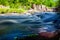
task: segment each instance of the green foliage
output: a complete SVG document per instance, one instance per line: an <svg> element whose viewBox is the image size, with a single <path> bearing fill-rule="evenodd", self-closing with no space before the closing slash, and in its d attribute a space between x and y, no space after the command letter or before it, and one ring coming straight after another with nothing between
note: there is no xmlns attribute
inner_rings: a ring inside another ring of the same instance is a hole
<svg viewBox="0 0 60 40"><path fill-rule="evenodd" d="M56 1L52 0L0 0L0 5L9 6L10 6L11 9L9 9L9 13L10 11L13 12L11 11L15 12L13 11L19 12L21 11L21 9L23 10L31 8L32 4L43 5L45 5L49 7L56 7L57 4L59 4L58 1L54 0ZM3 12L6 12L8 9L5 10L5 8ZM18 10L16 9L18 9L21 8L20 11ZM1 9L0 9L1 12L3 10ZM24 8L24 6L25 6L25 7ZM13 9L12 10L12 8L13 8Z"/></svg>
<svg viewBox="0 0 60 40"><path fill-rule="evenodd" d="M56 4L57 2L57 7L60 7L60 0L57 0Z"/></svg>
<svg viewBox="0 0 60 40"><path fill-rule="evenodd" d="M14 7L18 8L20 6L31 6L33 4L43 4L47 6L51 7L56 5L56 2L53 0L0 0L0 4L4 5L8 5L13 8L13 7L16 8Z"/></svg>

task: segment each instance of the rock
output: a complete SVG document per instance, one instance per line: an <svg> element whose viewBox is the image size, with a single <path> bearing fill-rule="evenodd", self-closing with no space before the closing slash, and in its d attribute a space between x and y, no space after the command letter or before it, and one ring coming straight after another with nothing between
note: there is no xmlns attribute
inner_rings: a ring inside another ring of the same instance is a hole
<svg viewBox="0 0 60 40"><path fill-rule="evenodd" d="M5 8L9 9L11 7L7 6L0 5L0 8Z"/></svg>
<svg viewBox="0 0 60 40"><path fill-rule="evenodd" d="M51 8L46 7L48 6L42 5L36 5L34 3L32 7L34 7L26 12L30 13L39 12L52 12L54 10Z"/></svg>

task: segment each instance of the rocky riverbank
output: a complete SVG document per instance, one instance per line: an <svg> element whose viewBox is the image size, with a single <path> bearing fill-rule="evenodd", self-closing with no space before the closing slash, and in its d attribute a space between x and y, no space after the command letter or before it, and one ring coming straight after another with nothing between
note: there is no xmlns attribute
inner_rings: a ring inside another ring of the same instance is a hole
<svg viewBox="0 0 60 40"><path fill-rule="evenodd" d="M6 13L2 14L0 14L1 15L7 15L5 14L10 15L18 15L24 13L29 13L40 12L53 12L55 8L53 9L54 8L50 8L44 5L37 5L33 4L32 6L33 7L28 10L24 12L19 13L15 12L8 13L4 14ZM11 9L9 8L11 7L7 6L0 5L0 8ZM8 10L7 9L7 11L8 11Z"/></svg>

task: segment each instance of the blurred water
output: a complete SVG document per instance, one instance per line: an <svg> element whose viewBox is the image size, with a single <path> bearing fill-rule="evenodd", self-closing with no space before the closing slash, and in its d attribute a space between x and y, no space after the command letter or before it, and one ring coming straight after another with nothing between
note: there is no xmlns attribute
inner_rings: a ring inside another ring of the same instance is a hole
<svg viewBox="0 0 60 40"><path fill-rule="evenodd" d="M55 26L53 22L54 20L58 19L58 17L56 13L54 12L44 12L42 13L35 13L30 15L22 14L24 15L14 16L15 15L9 16L0 16L0 36L1 40L2 38L7 40L8 37L8 40L9 40L13 39L11 40L15 39L13 38L18 36L21 37L26 36L32 34L38 34L40 31L39 32L40 28L44 28L42 29L47 28L46 31L48 32L55 31L56 30ZM47 31L47 29L48 29L48 30Z"/></svg>

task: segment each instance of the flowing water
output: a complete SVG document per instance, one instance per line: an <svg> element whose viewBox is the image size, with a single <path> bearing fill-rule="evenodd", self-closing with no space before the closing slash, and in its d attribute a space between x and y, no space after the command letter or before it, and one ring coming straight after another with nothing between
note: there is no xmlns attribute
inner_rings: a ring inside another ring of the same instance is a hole
<svg viewBox="0 0 60 40"><path fill-rule="evenodd" d="M39 13L38 14L32 14L32 15L19 15L19 16L0 16L0 36L1 38L11 37L12 38L12 37L20 36L21 37L22 36L30 35L30 34L38 34L39 28L44 27L44 26L50 28L49 30L53 31L52 30L56 30L54 29L54 24L51 21L54 21L57 17L56 14L54 14L55 12L51 12L52 14L44 14L42 13L42 14ZM52 28L50 28L51 26ZM41 19L41 18L43 18ZM48 21L50 21L48 22ZM43 14L43 15L42 15ZM42 16L41 15L42 15ZM47 17L46 17L47 16Z"/></svg>

